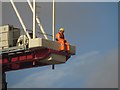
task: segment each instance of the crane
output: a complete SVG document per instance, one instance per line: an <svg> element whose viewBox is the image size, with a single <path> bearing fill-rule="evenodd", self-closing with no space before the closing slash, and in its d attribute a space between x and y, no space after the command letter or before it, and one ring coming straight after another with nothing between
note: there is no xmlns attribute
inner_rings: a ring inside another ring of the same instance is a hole
<svg viewBox="0 0 120 90"><path fill-rule="evenodd" d="M49 40L46 33L45 32L40 20L37 14L36 13L36 4L35 0L33 0L33 6L30 1L31 0L27 0L29 6L33 15L33 20L32 25L33 23L32 33L29 33L18 11L13 0L10 0L10 2L16 14L23 29L25 34L21 35L20 32L20 28L16 27L12 25L6 25L0 26L1 36L0 34L1 38L0 42L3 44L0 47L0 55L1 53L0 63L2 66L2 90L6 90L7 89L6 74L5 72L16 70L31 68L43 66L52 65L52 69L54 69L54 65L57 64L62 64L66 62L72 55L75 55L76 51L76 47L72 45L70 45L70 52L61 52L59 51L60 43L59 44L56 40L55 42L55 0L53 0L52 14L52 40ZM44 36L44 38L36 37L36 21L38 25Z"/></svg>

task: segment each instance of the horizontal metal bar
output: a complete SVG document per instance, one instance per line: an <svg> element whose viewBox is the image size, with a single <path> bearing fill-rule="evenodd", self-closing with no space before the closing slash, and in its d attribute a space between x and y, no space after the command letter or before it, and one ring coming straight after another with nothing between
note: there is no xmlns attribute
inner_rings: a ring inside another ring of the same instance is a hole
<svg viewBox="0 0 120 90"><path fill-rule="evenodd" d="M20 51L21 50L25 50L24 46L19 46L15 47L11 47L3 49L0 49L0 54L12 52Z"/></svg>

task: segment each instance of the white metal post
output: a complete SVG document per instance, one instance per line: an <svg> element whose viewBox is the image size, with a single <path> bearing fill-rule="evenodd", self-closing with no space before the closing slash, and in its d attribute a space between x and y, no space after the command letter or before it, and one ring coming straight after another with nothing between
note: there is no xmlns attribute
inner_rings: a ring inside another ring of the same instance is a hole
<svg viewBox="0 0 120 90"><path fill-rule="evenodd" d="M55 0L53 0L53 6L52 19L52 28L53 38L53 42L55 39Z"/></svg>
<svg viewBox="0 0 120 90"><path fill-rule="evenodd" d="M35 0L33 0L33 40L35 38L36 34L35 35L36 31L36 7L35 3L36 5Z"/></svg>
<svg viewBox="0 0 120 90"><path fill-rule="evenodd" d="M45 39L49 39L48 38L44 30L39 18L38 17L36 13L36 20L38 24L38 25L40 28L40 29L44 35ZM30 7L32 12L33 12L33 8L31 4L30 0L27 0L28 4Z"/></svg>
<svg viewBox="0 0 120 90"><path fill-rule="evenodd" d="M10 0L10 1L15 12L23 28L23 29L25 32L29 40L30 38L31 40L29 33L28 33L26 28L24 24L20 15L13 1L14 0Z"/></svg>
<svg viewBox="0 0 120 90"><path fill-rule="evenodd" d="M53 0L53 4L52 7L53 5L52 10L53 8L52 13L52 30L53 42L55 39L55 0ZM56 68L55 67L54 63L52 66L52 69Z"/></svg>

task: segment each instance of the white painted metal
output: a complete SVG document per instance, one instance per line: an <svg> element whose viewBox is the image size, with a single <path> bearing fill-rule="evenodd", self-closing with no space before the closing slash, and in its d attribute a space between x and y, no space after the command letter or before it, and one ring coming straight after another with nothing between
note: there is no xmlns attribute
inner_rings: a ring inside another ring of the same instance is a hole
<svg viewBox="0 0 120 90"><path fill-rule="evenodd" d="M40 29L44 35L45 39L49 39L48 38L45 32L40 20L37 15L36 13L36 20L38 24L38 25L40 28ZM33 12L33 8L31 4L30 0L27 0L28 4L30 7L32 12Z"/></svg>
<svg viewBox="0 0 120 90"><path fill-rule="evenodd" d="M29 42L27 37L25 36L27 35L22 35L18 38L16 46L19 46L17 47L22 46L25 48L27 47L25 46L27 46Z"/></svg>
<svg viewBox="0 0 120 90"><path fill-rule="evenodd" d="M18 28L16 28L12 26L6 25L2 26L0 26L0 32L1 30L0 36L0 40L1 46L0 44L0 49L3 49L15 46L17 42L18 37L19 39L20 33L20 29Z"/></svg>
<svg viewBox="0 0 120 90"><path fill-rule="evenodd" d="M35 38L36 34L35 35L36 31L36 9L35 0L33 0L33 40Z"/></svg>
<svg viewBox="0 0 120 90"><path fill-rule="evenodd" d="M28 32L27 31L25 26L19 13L13 1L14 0L10 0L12 6L20 22L23 28L23 29L25 32L29 40L30 38L31 40L31 38Z"/></svg>
<svg viewBox="0 0 120 90"><path fill-rule="evenodd" d="M52 20L52 28L53 38L53 42L55 39L55 0L53 0L53 7Z"/></svg>

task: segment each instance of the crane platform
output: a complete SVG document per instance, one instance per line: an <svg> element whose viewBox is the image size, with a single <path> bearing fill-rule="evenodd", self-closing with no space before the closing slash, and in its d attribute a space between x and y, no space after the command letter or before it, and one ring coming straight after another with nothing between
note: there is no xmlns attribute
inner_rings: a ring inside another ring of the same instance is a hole
<svg viewBox="0 0 120 90"><path fill-rule="evenodd" d="M75 46L70 45L70 51L69 53L64 51L64 52L59 51L59 48L60 44L58 42L44 39L42 38L36 38L34 39L30 39L29 42L29 48L24 48L24 46L14 47L7 48L2 50L1 53L1 57L0 64L2 64L2 69L4 72L13 70L17 70L22 69L36 67L50 65L57 64L61 64L66 62L71 56L71 55L75 55Z"/></svg>

